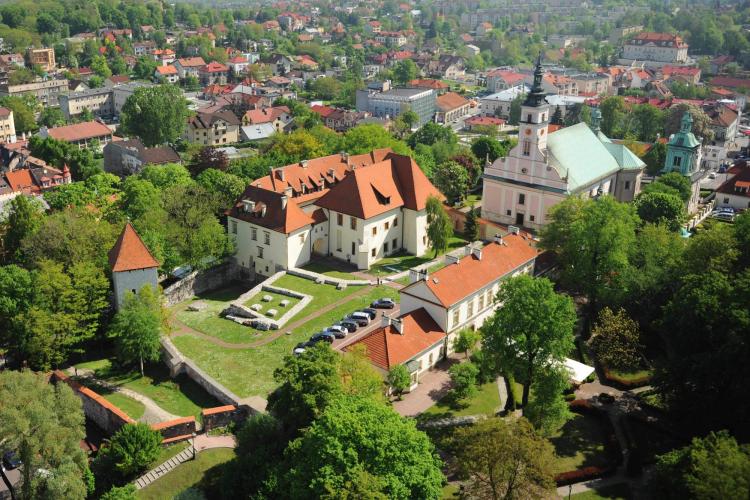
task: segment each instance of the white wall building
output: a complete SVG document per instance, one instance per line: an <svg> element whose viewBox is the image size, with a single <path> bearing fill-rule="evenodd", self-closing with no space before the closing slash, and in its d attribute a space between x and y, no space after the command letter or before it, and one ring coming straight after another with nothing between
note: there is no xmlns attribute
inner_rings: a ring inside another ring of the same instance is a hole
<svg viewBox="0 0 750 500"><path fill-rule="evenodd" d="M115 308L120 309L128 292L135 294L144 286L151 286L156 290L158 277L157 272L159 264L149 251L129 221L114 246L109 253L109 262L112 274Z"/></svg>

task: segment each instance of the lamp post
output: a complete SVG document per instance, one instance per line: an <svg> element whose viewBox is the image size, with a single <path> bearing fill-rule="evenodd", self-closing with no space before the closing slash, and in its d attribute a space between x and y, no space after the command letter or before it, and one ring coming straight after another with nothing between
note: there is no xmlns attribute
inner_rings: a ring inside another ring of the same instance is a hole
<svg viewBox="0 0 750 500"><path fill-rule="evenodd" d="M194 432L193 431L191 435L192 439L192 459L195 460L196 456L196 452L195 443L196 433Z"/></svg>

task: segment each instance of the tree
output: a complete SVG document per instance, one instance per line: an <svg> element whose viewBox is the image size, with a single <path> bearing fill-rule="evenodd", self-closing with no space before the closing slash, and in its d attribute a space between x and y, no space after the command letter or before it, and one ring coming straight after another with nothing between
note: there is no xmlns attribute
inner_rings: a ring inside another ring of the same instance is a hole
<svg viewBox="0 0 750 500"><path fill-rule="evenodd" d="M506 156L508 151L507 144L499 141L491 137L483 136L473 140L471 147L471 151L478 160L485 161L494 162L497 158Z"/></svg>
<svg viewBox="0 0 750 500"><path fill-rule="evenodd" d="M704 142L712 140L715 135L711 127L711 119L703 110L691 104L681 103L671 107L668 112L665 123L665 136L668 137L680 130L682 118L685 112L689 112L693 119L692 131L694 135Z"/></svg>
<svg viewBox="0 0 750 500"><path fill-rule="evenodd" d="M278 133L273 136L273 146L278 152L294 161L299 161L311 158L316 158L330 153L325 150L324 145L319 142L310 132L304 129L298 129L290 134L280 134Z"/></svg>
<svg viewBox="0 0 750 500"><path fill-rule="evenodd" d="M113 487L108 491L101 496L100 495L100 500L137 500L136 489L135 485L131 483L121 487Z"/></svg>
<svg viewBox="0 0 750 500"><path fill-rule="evenodd" d="M745 212L737 217L734 222L734 235L740 253L739 258L739 265L745 268L750 267L750 212Z"/></svg>
<svg viewBox="0 0 750 500"><path fill-rule="evenodd" d="M366 124L364 125L359 125L348 130L344 135L344 139L342 149L352 154L363 154L379 148L391 148L396 154L409 154L409 147L402 141L395 139L383 126L376 124Z"/></svg>
<svg viewBox="0 0 750 500"><path fill-rule="evenodd" d="M144 361L155 361L159 359L161 346L160 342L161 328L164 320L158 292L149 286L144 286L135 294L127 292L122 306L115 316L109 330L109 337L115 340L118 359L127 364L139 361L141 376L144 376Z"/></svg>
<svg viewBox="0 0 750 500"><path fill-rule="evenodd" d="M635 204L638 216L643 222L657 224L663 224L673 231L677 231L685 218L685 206L683 202L677 195L661 192L643 192L636 199Z"/></svg>
<svg viewBox="0 0 750 500"><path fill-rule="evenodd" d="M399 400L401 400L402 395L411 385L411 377L405 365L399 364L394 366L389 370L387 380L388 385L392 388Z"/></svg>
<svg viewBox="0 0 750 500"><path fill-rule="evenodd" d="M15 128L17 133L29 133L38 129L34 114L34 106L31 105L28 100L18 96L7 96L0 99L0 104L14 112L13 113Z"/></svg>
<svg viewBox="0 0 750 500"><path fill-rule="evenodd" d="M465 353L468 359L471 350L475 347L481 336L477 331L466 328L461 330L455 340L453 348L455 352Z"/></svg>
<svg viewBox="0 0 750 500"><path fill-rule="evenodd" d="M561 365L551 365L540 370L533 384L528 404L523 410L524 415L543 436L552 436L573 416L565 399L562 393L570 387L569 380L569 372Z"/></svg>
<svg viewBox="0 0 750 500"><path fill-rule="evenodd" d="M40 114L38 121L39 126L54 127L66 124L65 118L60 108L56 107L45 107Z"/></svg>
<svg viewBox="0 0 750 500"><path fill-rule="evenodd" d="M18 331L22 326L18 322L31 305L33 297L33 285L31 272L23 268L15 265L0 266L0 324L6 325L0 332L0 357L9 348L18 348Z"/></svg>
<svg viewBox="0 0 750 500"><path fill-rule="evenodd" d="M108 461L123 479L127 479L146 469L158 456L161 448L162 436L158 431L152 429L148 424L140 423L130 423L124 425L113 435L109 441L100 451L100 455L103 455L102 460Z"/></svg>
<svg viewBox="0 0 750 500"><path fill-rule="evenodd" d="M519 95L512 100L510 104L508 123L511 125L517 126L519 124L521 116L521 109L524 99L524 95Z"/></svg>
<svg viewBox="0 0 750 500"><path fill-rule="evenodd" d="M445 127L434 122L427 122L413 134L409 137L408 142L410 147L415 148L417 144L422 144L432 146L439 143L453 148L457 143L457 137L454 131L449 127Z"/></svg>
<svg viewBox="0 0 750 500"><path fill-rule="evenodd" d="M655 142L643 158L643 160L646 164L646 172L650 175L656 175L660 170L664 168L666 157L667 145L660 142Z"/></svg>
<svg viewBox="0 0 750 500"><path fill-rule="evenodd" d="M8 85L14 85L25 84L35 82L36 76L32 70L27 68L18 68L13 71L8 78Z"/></svg>
<svg viewBox="0 0 750 500"><path fill-rule="evenodd" d="M101 55L97 55L92 58L90 65L91 69L95 74L104 79L109 78L112 74L105 57Z"/></svg>
<svg viewBox="0 0 750 500"><path fill-rule="evenodd" d="M463 166L454 161L449 161L436 166L433 170L433 181L435 185L446 197L451 202L457 202L462 200L467 194L469 187L469 175L467 169Z"/></svg>
<svg viewBox="0 0 750 500"><path fill-rule="evenodd" d="M512 373L518 373L523 389L522 406L526 406L529 400L529 389L536 379L537 374L551 362L562 362L573 347L573 329L576 323L576 316L572 301L569 297L555 293L552 283L546 278L533 278L527 275L520 275L507 280L498 292L497 301L503 304L485 324L482 329L483 345L488 354L497 360L497 366L504 366Z"/></svg>
<svg viewBox="0 0 750 500"><path fill-rule="evenodd" d="M426 498L439 498L444 478L440 469L441 463L428 437L416 428L415 423L400 416L390 408L369 398L347 396L337 398L330 403L305 433L290 444L287 451L291 463L286 478L288 489L285 494L293 498L317 496L322 492L339 499L341 490L351 490L351 484L361 484L363 472L379 480L374 482L378 487L376 493L395 499Z"/></svg>
<svg viewBox="0 0 750 500"><path fill-rule="evenodd" d="M427 235L431 246L435 251L435 258L441 252L448 248L449 241L453 233L453 228L451 220L444 208L442 202L437 198L431 195L426 202L427 224Z"/></svg>
<svg viewBox="0 0 750 500"><path fill-rule="evenodd" d="M690 445L658 456L648 487L654 498L674 499L691 498L747 498L750 493L750 448L746 445L738 445L737 441L725 430L716 433L712 432L704 438L694 437Z"/></svg>
<svg viewBox="0 0 750 500"><path fill-rule="evenodd" d="M654 189L665 192L677 194L683 202L687 202L690 198L692 194L692 187L689 179L677 172L671 172L661 176L654 182L649 184L644 190L644 191L648 192ZM671 191L666 188L671 188Z"/></svg>
<svg viewBox="0 0 750 500"><path fill-rule="evenodd" d="M466 219L464 225L464 235L467 240L471 241L475 241L479 239L479 234L478 215L473 203L472 202L466 215Z"/></svg>
<svg viewBox="0 0 750 500"><path fill-rule="evenodd" d="M314 79L310 85L312 91L318 99L329 101L334 99L341 93L341 83L336 78L330 77L322 77L320 78Z"/></svg>
<svg viewBox="0 0 750 500"><path fill-rule="evenodd" d="M220 200L220 207L225 208L230 207L238 198L244 190L247 184L242 178L232 174L211 168L209 168L197 176L196 181L208 191L216 195Z"/></svg>
<svg viewBox="0 0 750 500"><path fill-rule="evenodd" d="M419 70L413 60L409 59L403 59L396 63L393 69L393 72L395 83L399 85L405 85L409 82L417 77Z"/></svg>
<svg viewBox="0 0 750 500"><path fill-rule="evenodd" d="M189 113L186 100L178 87L170 85L159 85L150 87L140 87L126 100L121 112L121 126L125 132L139 137L146 146L153 146L165 143L173 143L180 137L185 127Z"/></svg>
<svg viewBox="0 0 750 500"><path fill-rule="evenodd" d="M196 177L202 172L207 169L213 169L223 171L227 169L229 165L229 160L225 151L213 146L204 146L195 154L194 154L188 167L191 174Z"/></svg>
<svg viewBox="0 0 750 500"><path fill-rule="evenodd" d="M640 334L638 324L628 316L622 308L615 313L610 308L604 308L600 313L597 321L592 330L592 335L588 342L600 364L608 368L627 370L635 370L640 364Z"/></svg>
<svg viewBox="0 0 750 500"><path fill-rule="evenodd" d="M603 99L599 106L601 114L601 130L603 134L609 137L623 137L622 125L625 115L624 109L625 109L624 99L620 96L610 96Z"/></svg>
<svg viewBox="0 0 750 500"><path fill-rule="evenodd" d="M136 63L133 69L135 77L144 80L151 80L158 64L152 57L146 57L144 56L137 59Z"/></svg>
<svg viewBox="0 0 750 500"><path fill-rule="evenodd" d="M43 374L5 370L0 373L0 429L0 442L3 449L15 450L23 464L21 471L23 479L21 487L23 499L41 498L56 499L85 499L88 493L84 477L88 469L87 458L79 445L84 436L84 417L80 400L65 383L51 384ZM39 474L39 470L47 470L50 474Z"/></svg>
<svg viewBox="0 0 750 500"><path fill-rule="evenodd" d="M21 245L23 240L32 236L38 231L44 219L43 209L41 204L37 199L21 195L12 199L9 204L9 210L3 240L3 249L7 260L18 262L21 258Z"/></svg>
<svg viewBox="0 0 750 500"><path fill-rule="evenodd" d="M477 366L470 362L465 362L452 365L449 369L452 384L451 393L455 401L458 401L473 396L476 392L477 378L479 374L479 370Z"/></svg>
<svg viewBox="0 0 750 500"><path fill-rule="evenodd" d="M268 397L268 411L280 421L287 432L292 433L307 426L320 416L333 398L343 392L342 383L338 375L339 355L323 343L318 343L300 356L285 358L284 365L274 370L274 380L281 385Z"/></svg>
<svg viewBox="0 0 750 500"><path fill-rule="evenodd" d="M139 179L147 180L157 188L162 191L173 186L182 185L188 185L193 183L190 173L186 167L182 165L173 163L158 165L147 165L142 169L138 175Z"/></svg>
<svg viewBox="0 0 750 500"><path fill-rule="evenodd" d="M586 316L590 322L598 311L601 302L608 303L619 300L624 291L622 281L629 271L628 249L635 243L635 229L640 224L634 206L618 202L610 196L603 196L595 200L583 201L574 197L570 197L553 207L550 212L551 221L541 233L541 247L556 252L561 269L561 278L567 285L586 294L589 300Z"/></svg>
<svg viewBox="0 0 750 500"><path fill-rule="evenodd" d="M553 471L555 457L552 445L546 440L539 436L525 419L509 420L489 418L468 426L456 428L453 440L456 451L456 463L462 476L468 480L468 492L474 498L484 498L496 500L531 498L541 498L551 495L554 490Z"/></svg>

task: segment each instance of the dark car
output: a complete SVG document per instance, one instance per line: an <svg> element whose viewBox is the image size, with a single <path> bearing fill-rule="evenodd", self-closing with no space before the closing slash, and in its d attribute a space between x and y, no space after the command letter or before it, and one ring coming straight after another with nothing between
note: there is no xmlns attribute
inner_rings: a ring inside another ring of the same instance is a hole
<svg viewBox="0 0 750 500"><path fill-rule="evenodd" d="M345 321L349 322L353 322L357 324L358 326L363 327L368 325L369 324L369 320L361 317L354 317L351 315L347 317L346 316Z"/></svg>
<svg viewBox="0 0 750 500"><path fill-rule="evenodd" d="M339 324L326 328L326 332L333 334L337 339L345 338L349 331L347 328Z"/></svg>
<svg viewBox="0 0 750 500"><path fill-rule="evenodd" d="M360 312L364 312L364 313L368 314L371 320L375 319L377 316L378 312L376 309L370 308L365 308L360 310Z"/></svg>
<svg viewBox="0 0 750 500"><path fill-rule="evenodd" d="M335 336L329 332L320 332L315 334L310 338L310 342L314 342L312 343L323 341L331 343L335 340Z"/></svg>
<svg viewBox="0 0 750 500"><path fill-rule="evenodd" d="M14 451L8 451L3 454L2 459L2 463L6 470L12 470L18 468L22 463Z"/></svg>
<svg viewBox="0 0 750 500"><path fill-rule="evenodd" d="M371 303L371 308L386 309L392 309L395 307L395 303L392 299L388 298L382 298L378 299Z"/></svg>
<svg viewBox="0 0 750 500"><path fill-rule="evenodd" d="M347 329L349 333L353 333L357 330L359 326L356 322L348 320L344 320L339 323L339 324Z"/></svg>

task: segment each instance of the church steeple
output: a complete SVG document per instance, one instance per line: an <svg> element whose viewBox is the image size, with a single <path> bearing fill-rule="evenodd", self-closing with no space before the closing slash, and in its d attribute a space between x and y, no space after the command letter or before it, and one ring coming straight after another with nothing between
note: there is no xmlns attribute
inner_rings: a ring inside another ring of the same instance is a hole
<svg viewBox="0 0 750 500"><path fill-rule="evenodd" d="M541 64L541 53L540 51L535 66L533 85L531 90L524 101L523 105L529 107L538 107L545 103L546 94L542 87L543 72Z"/></svg>

